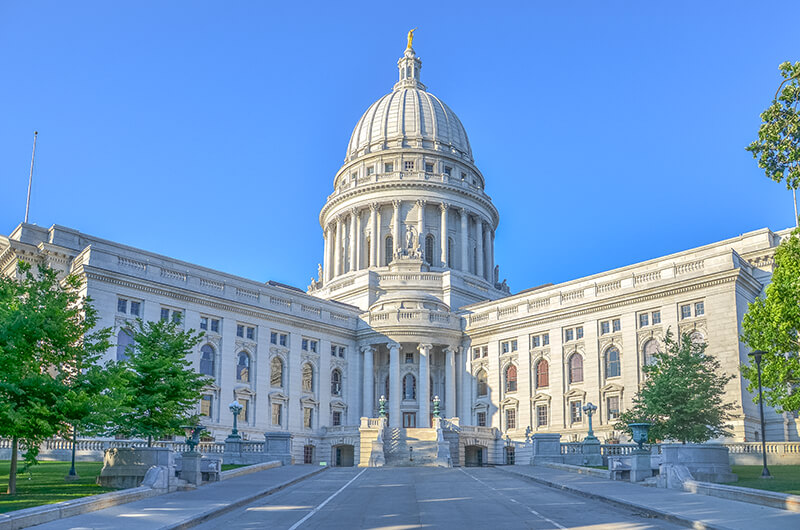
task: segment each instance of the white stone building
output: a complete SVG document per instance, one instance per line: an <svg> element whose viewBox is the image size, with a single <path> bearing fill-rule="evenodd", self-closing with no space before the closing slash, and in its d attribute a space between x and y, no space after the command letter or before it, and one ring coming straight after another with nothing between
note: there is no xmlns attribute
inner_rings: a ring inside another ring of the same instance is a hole
<svg viewBox="0 0 800 530"><path fill-rule="evenodd" d="M562 433L566 439L584 437L588 427L580 407L589 401L599 406L594 428L601 439L616 436L611 427L618 412L629 406L642 377L642 367L667 330L690 332L707 342L728 373L736 373L748 354L738 338L743 313L770 279L774 249L786 233L764 229L691 250L556 285L549 284L512 295L499 280L494 258L494 236L500 217L485 190L486 181L474 162L467 135L457 115L420 82L421 61L410 46L398 62L399 78L392 91L370 106L354 128L343 165L334 178L334 189L319 214L324 237L324 262L307 292L281 284L249 280L97 238L57 225L47 229L23 223L8 238L0 237L0 271L13 275L17 258L40 263L80 275L101 316L100 325L112 327L118 344L107 356L119 359L128 340L121 327L130 319L180 318L185 326L207 332L193 359L198 370L215 378L198 407L213 435L222 440L233 424L227 404L236 398L244 407L239 427L246 437L259 440L267 430L292 432L296 460L364 462L358 426L362 417L377 417L379 396L386 395L391 429L430 428L434 395L440 398L444 418L459 418L463 427L459 461L464 462L466 445L483 446L489 460L499 449L498 433L516 440L525 439L525 431ZM739 376L730 383L728 397L739 405L733 439L754 441L759 413ZM768 440L798 440L794 417L769 412Z"/></svg>

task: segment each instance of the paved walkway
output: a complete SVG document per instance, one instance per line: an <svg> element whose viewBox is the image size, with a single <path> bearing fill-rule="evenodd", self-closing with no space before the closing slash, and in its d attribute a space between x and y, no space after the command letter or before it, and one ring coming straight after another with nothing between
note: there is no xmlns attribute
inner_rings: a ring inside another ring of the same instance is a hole
<svg viewBox="0 0 800 530"><path fill-rule="evenodd" d="M68 529L77 530L145 530L189 528L206 518L249 503L272 492L277 491L325 469L317 466L296 465L275 468L203 486L191 491L179 491L72 517L33 527L39 529L64 530Z"/></svg>
<svg viewBox="0 0 800 530"><path fill-rule="evenodd" d="M697 528L744 530L759 528L774 530L800 530L800 513L793 512L699 494L694 494L681 491L641 486L627 482L615 481L538 466L501 466L496 468L506 473L525 477L530 480L595 499L603 499L608 503L654 515Z"/></svg>

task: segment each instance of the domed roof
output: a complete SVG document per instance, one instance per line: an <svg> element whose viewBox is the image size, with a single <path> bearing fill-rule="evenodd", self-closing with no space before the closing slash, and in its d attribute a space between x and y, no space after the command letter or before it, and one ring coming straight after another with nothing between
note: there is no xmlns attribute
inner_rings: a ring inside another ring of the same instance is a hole
<svg viewBox="0 0 800 530"><path fill-rule="evenodd" d="M396 83L392 92L384 96L370 106L355 126L349 144L345 160L350 161L362 155L388 149L405 147L430 149L443 152L473 161L471 147L465 130L460 120L448 106L434 95L426 91L425 87L419 80L421 62L412 48L407 48L404 55L398 62L400 73L400 80Z"/></svg>

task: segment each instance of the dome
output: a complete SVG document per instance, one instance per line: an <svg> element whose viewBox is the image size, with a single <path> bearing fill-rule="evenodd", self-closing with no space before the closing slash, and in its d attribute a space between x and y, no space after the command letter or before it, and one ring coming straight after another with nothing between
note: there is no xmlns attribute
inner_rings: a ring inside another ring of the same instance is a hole
<svg viewBox="0 0 800 530"><path fill-rule="evenodd" d="M391 93L387 94L371 105L356 124L349 143L345 160L350 161L363 155L393 148L422 148L447 153L473 162L472 152L465 129L456 114L441 100L427 91L419 80L421 61L409 47L398 63L400 79Z"/></svg>

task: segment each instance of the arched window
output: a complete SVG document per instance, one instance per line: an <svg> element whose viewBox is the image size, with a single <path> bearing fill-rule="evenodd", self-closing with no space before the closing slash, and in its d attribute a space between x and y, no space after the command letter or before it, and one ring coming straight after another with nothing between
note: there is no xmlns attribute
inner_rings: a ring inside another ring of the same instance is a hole
<svg viewBox="0 0 800 530"><path fill-rule="evenodd" d="M301 387L302 391L309 392L313 392L313 367L308 362L302 366L301 373Z"/></svg>
<svg viewBox="0 0 800 530"><path fill-rule="evenodd" d="M385 240L385 265L387 265L392 261L393 257L393 238L390 234Z"/></svg>
<svg viewBox="0 0 800 530"><path fill-rule="evenodd" d="M434 235L428 234L425 240L425 260L429 265L433 265L434 251Z"/></svg>
<svg viewBox="0 0 800 530"><path fill-rule="evenodd" d="M569 359L569 382L572 383L583 382L583 360L581 356L576 351Z"/></svg>
<svg viewBox="0 0 800 530"><path fill-rule="evenodd" d="M536 388L545 388L549 386L549 364L547 360L541 358L536 364L535 372L536 374Z"/></svg>
<svg viewBox="0 0 800 530"><path fill-rule="evenodd" d="M484 370L480 370L477 375L477 394L479 397L488 396L488 378L487 374Z"/></svg>
<svg viewBox="0 0 800 530"><path fill-rule="evenodd" d="M646 342L643 348L643 361L645 366L653 365L656 361L655 355L660 352L658 343L656 339L651 339Z"/></svg>
<svg viewBox="0 0 800 530"><path fill-rule="evenodd" d="M454 245L453 240L452 238L448 238L447 243L447 267L452 268L453 266L453 251Z"/></svg>
<svg viewBox="0 0 800 530"><path fill-rule="evenodd" d="M129 356L129 352L127 350L134 342L133 338L126 329L121 329L118 334L117 340L117 344L116 361L122 361L127 360Z"/></svg>
<svg viewBox="0 0 800 530"><path fill-rule="evenodd" d="M278 357L273 357L270 363L270 386L276 388L283 388L283 364L282 360Z"/></svg>
<svg viewBox="0 0 800 530"><path fill-rule="evenodd" d="M605 370L606 378L617 377L621 375L620 356L619 351L616 347L607 348L605 355Z"/></svg>
<svg viewBox="0 0 800 530"><path fill-rule="evenodd" d="M335 396L340 396L342 388L342 374L338 369L334 369L331 375L331 394Z"/></svg>
<svg viewBox="0 0 800 530"><path fill-rule="evenodd" d="M515 365L511 364L506 368L505 373L505 388L506 392L515 392L517 389L517 369Z"/></svg>
<svg viewBox="0 0 800 530"><path fill-rule="evenodd" d="M215 359L215 352L212 346L207 344L201 347L201 356L199 370L201 374L214 377Z"/></svg>
<svg viewBox="0 0 800 530"><path fill-rule="evenodd" d="M406 374L403 379L402 386L403 384L403 399L416 399L416 381L415 377L411 374Z"/></svg>
<svg viewBox="0 0 800 530"><path fill-rule="evenodd" d="M250 378L250 357L247 352L242 351L237 355L236 377L237 381L244 382L249 382Z"/></svg>

